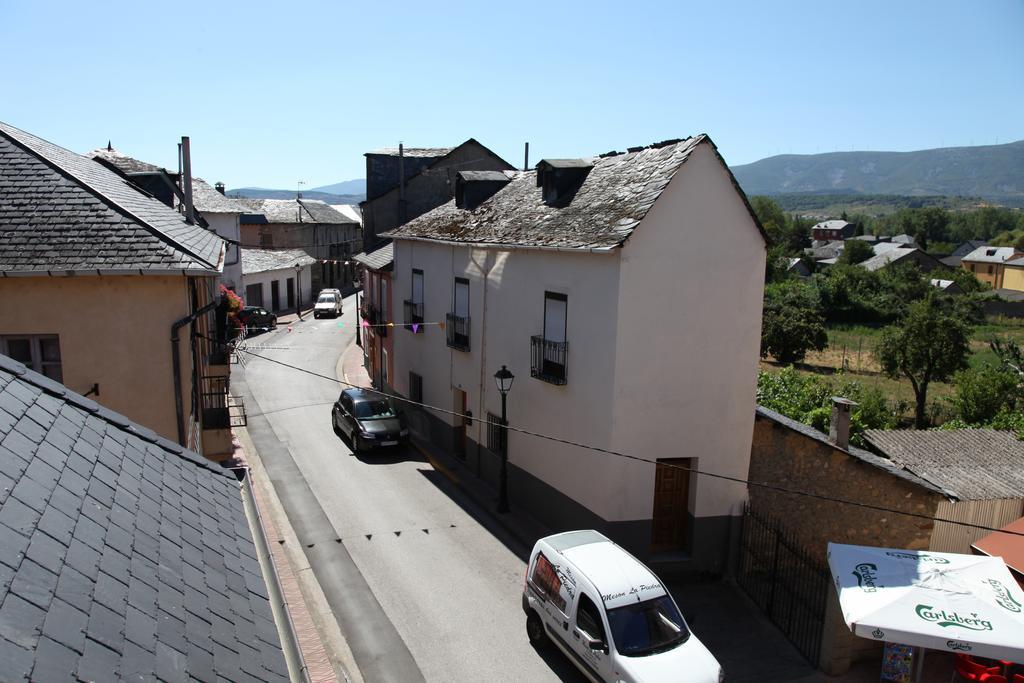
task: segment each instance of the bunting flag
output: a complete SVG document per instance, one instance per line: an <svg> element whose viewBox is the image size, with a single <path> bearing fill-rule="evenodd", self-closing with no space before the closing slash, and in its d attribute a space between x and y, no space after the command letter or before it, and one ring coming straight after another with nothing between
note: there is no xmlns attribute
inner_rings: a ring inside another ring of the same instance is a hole
<svg viewBox="0 0 1024 683"><path fill-rule="evenodd" d="M416 333L419 331L419 324L417 323L413 323L412 326L412 330L415 334Z"/></svg>

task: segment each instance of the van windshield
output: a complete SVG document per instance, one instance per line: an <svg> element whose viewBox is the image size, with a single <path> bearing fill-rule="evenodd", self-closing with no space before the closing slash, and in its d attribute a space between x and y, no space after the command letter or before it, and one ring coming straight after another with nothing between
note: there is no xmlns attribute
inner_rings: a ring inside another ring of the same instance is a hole
<svg viewBox="0 0 1024 683"><path fill-rule="evenodd" d="M682 617L674 603L667 594L657 598L643 602L608 610L607 615L616 650L621 654L627 656L644 656L670 650L688 639L689 632Z"/></svg>
<svg viewBox="0 0 1024 683"><path fill-rule="evenodd" d="M324 294L319 297L318 303L327 303L332 304L336 302L334 295L330 294Z"/></svg>

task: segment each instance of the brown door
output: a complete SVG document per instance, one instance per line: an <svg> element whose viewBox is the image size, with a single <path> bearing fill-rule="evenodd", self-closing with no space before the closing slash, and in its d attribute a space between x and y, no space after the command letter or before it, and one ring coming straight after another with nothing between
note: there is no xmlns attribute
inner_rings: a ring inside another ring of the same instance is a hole
<svg viewBox="0 0 1024 683"><path fill-rule="evenodd" d="M691 465L691 459L658 459L656 467L653 511L651 552L672 552L686 549L686 528L688 519L689 473L688 469Z"/></svg>
<svg viewBox="0 0 1024 683"><path fill-rule="evenodd" d="M454 449L456 456L465 460L466 454L466 441L467 439L466 418L460 418L456 417L456 424L454 432ZM459 415L465 415L468 409L467 402L467 396L465 392L458 389L453 389L453 410Z"/></svg>

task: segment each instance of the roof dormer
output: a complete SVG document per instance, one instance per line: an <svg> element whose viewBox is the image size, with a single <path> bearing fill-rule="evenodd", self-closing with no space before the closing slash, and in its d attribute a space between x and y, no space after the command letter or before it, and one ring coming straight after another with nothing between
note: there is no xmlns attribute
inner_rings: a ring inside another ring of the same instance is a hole
<svg viewBox="0 0 1024 683"><path fill-rule="evenodd" d="M544 202L550 205L567 203L579 188L594 165L593 159L543 159L536 165L537 175L537 186L542 188L542 195Z"/></svg>
<svg viewBox="0 0 1024 683"><path fill-rule="evenodd" d="M460 171L456 174L455 189L455 197L456 207L461 209L472 210L488 199L504 187L510 182L511 177L502 171Z"/></svg>

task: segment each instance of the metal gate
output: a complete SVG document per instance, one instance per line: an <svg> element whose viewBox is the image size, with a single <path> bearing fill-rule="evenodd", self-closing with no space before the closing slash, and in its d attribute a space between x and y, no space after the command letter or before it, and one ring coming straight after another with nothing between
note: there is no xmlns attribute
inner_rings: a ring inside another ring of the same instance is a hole
<svg viewBox="0 0 1024 683"><path fill-rule="evenodd" d="M811 664L818 666L828 591L831 585L831 577L826 565L814 558L783 530L775 519L763 513L756 513L747 505L742 519L740 545L740 558L737 582L750 597Z"/></svg>

